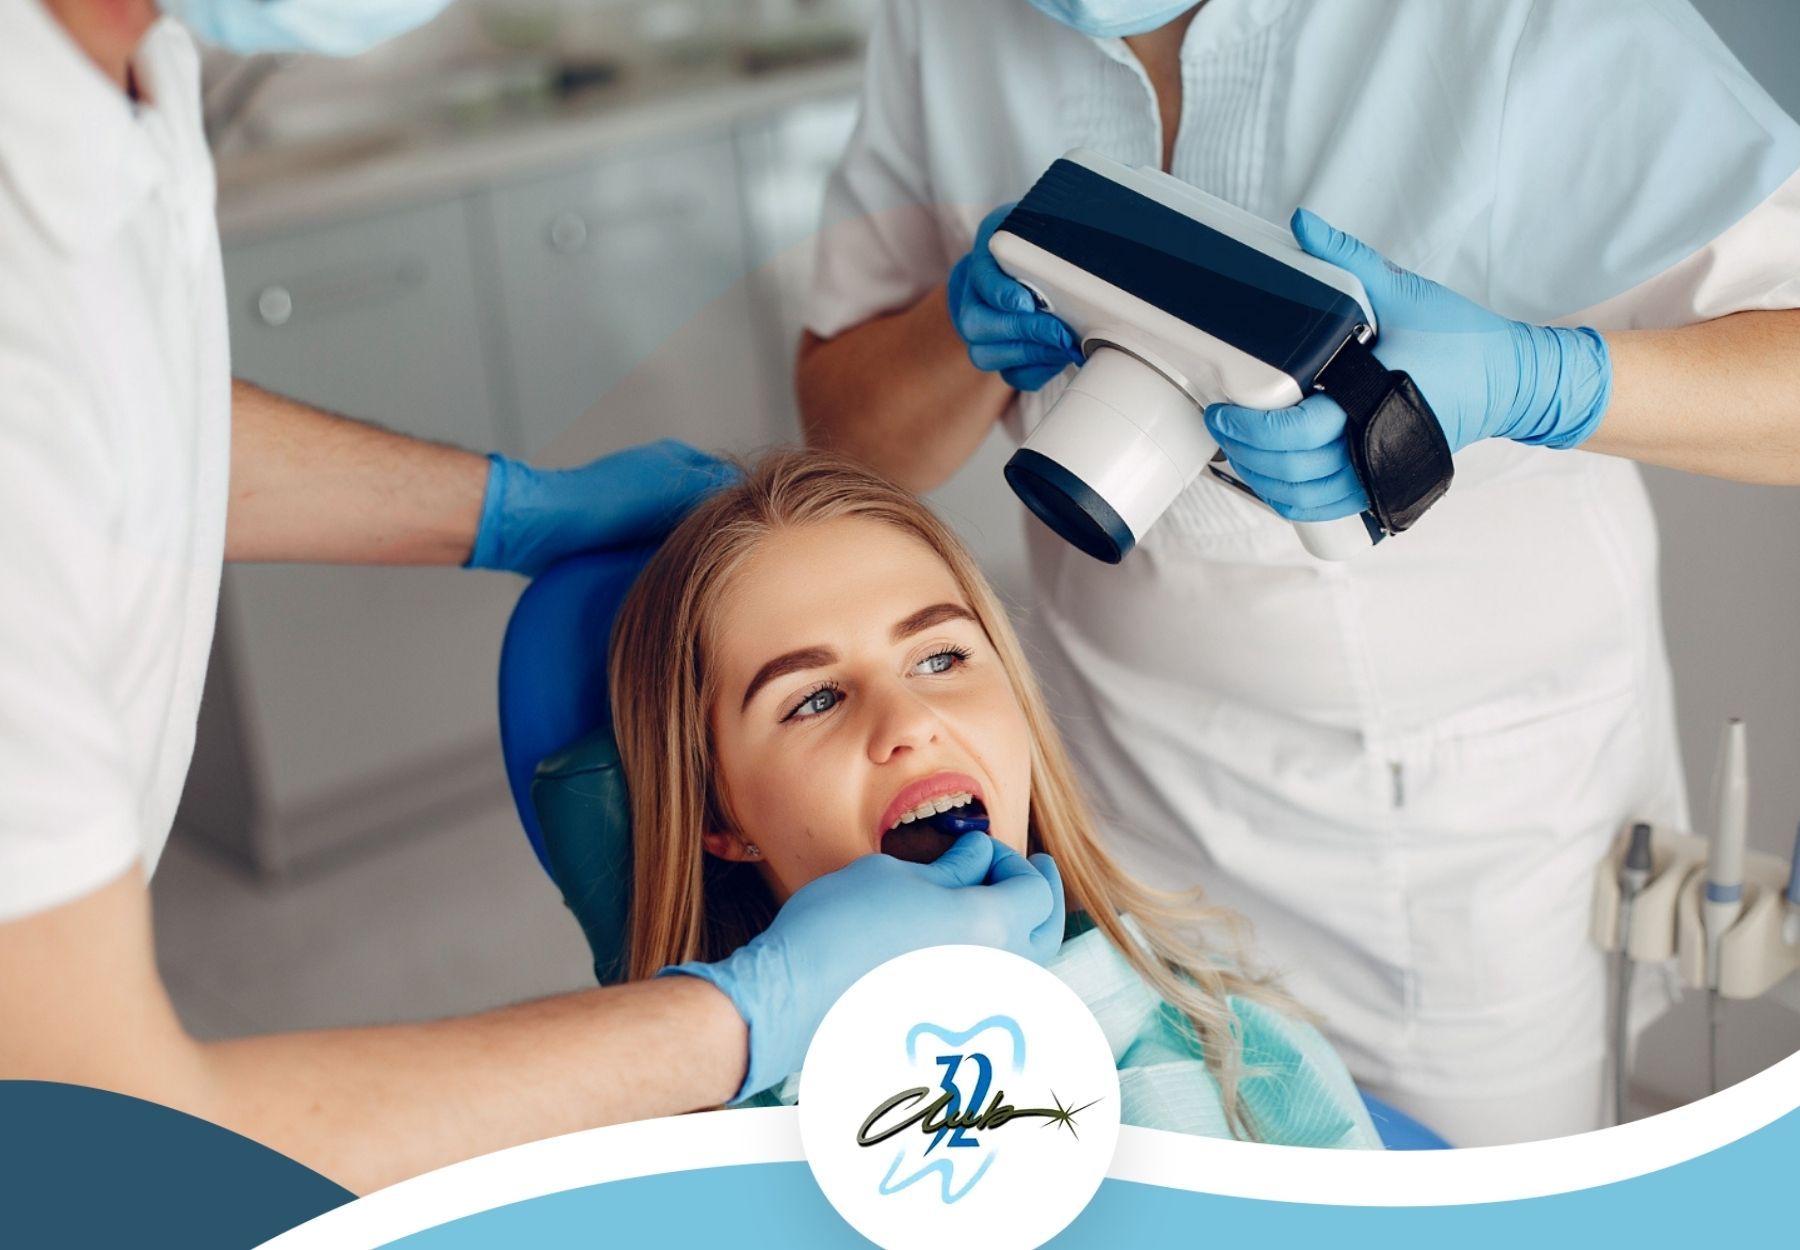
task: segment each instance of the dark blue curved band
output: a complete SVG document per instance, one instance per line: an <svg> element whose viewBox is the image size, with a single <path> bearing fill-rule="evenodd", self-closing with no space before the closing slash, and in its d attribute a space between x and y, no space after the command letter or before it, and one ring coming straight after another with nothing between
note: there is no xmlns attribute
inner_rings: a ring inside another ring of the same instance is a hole
<svg viewBox="0 0 1800 1250"><path fill-rule="evenodd" d="M1011 457L1004 470L1009 485L1031 511L1055 533L1085 553L1106 563L1119 564L1135 545L1135 536L1112 506L1077 475L1059 463L1029 448L1021 448Z"/></svg>

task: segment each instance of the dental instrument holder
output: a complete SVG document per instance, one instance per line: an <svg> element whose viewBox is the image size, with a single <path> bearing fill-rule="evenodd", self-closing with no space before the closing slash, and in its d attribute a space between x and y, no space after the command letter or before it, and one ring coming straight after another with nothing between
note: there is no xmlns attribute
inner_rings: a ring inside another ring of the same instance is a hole
<svg viewBox="0 0 1800 1250"><path fill-rule="evenodd" d="M1784 892L1789 866L1776 856L1747 851L1744 861L1742 908L1736 921L1724 932L1718 943L1718 993L1725 999L1748 999L1762 996L1800 968L1800 947L1786 942L1783 934ZM1701 916L1704 899L1703 872L1686 882L1679 896L1677 921L1682 979L1691 986L1705 986L1708 971L1706 941Z"/></svg>
<svg viewBox="0 0 1800 1250"><path fill-rule="evenodd" d="M1204 469L1256 500L1251 489L1222 467L1201 413L1212 401L1279 410L1322 390L1345 408L1352 463L1372 502L1368 512L1334 521L1293 525L1307 551L1322 559L1347 560L1413 523L1447 490L1454 468L1441 426L1407 375L1384 368L1370 349L1377 327L1365 290L1353 274L1306 254L1285 230L1150 167L1135 169L1078 149L1052 164L991 238L990 249L998 264L1079 336L1087 361L1005 467L1008 483L1039 519L1078 550L1117 564Z"/></svg>
<svg viewBox="0 0 1800 1250"><path fill-rule="evenodd" d="M1677 950L1675 922L1677 896L1687 881L1705 862L1706 844L1703 838L1652 824L1650 842L1650 866L1648 880L1635 897L1628 952L1633 962L1664 962L1675 957ZM1620 950L1621 879L1634 825L1626 825L1597 870L1594 885L1591 938L1605 952Z"/></svg>
<svg viewBox="0 0 1800 1250"><path fill-rule="evenodd" d="M1708 840L1670 827L1652 825L1651 877L1634 902L1629 954L1636 962L1659 962L1678 957L1681 980L1690 988L1706 988L1706 942L1700 918ZM1789 879L1789 866L1776 856L1750 850L1744 857L1743 910L1735 923L1723 934L1720 944L1719 992L1722 998L1740 1000L1760 997L1800 968L1800 946L1783 941L1784 888ZM1595 872L1591 938L1604 952L1619 950L1620 869L1630 841L1631 825L1627 824Z"/></svg>

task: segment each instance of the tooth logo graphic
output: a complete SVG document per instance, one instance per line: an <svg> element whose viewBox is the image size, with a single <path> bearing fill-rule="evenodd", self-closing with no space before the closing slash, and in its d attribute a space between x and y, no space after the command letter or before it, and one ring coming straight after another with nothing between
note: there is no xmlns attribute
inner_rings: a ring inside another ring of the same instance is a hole
<svg viewBox="0 0 1800 1250"><path fill-rule="evenodd" d="M832 1204L860 1233L889 1250L975 1239L993 1250L1040 1245L1065 1227L1092 1198L1110 1162L1118 1128L1118 1090L1115 1063L1097 1023L1076 995L1048 972L1019 957L981 948L940 947L895 959L862 979L833 1007L813 1043L801 1079L799 1115L803 1146L816 1178Z"/></svg>

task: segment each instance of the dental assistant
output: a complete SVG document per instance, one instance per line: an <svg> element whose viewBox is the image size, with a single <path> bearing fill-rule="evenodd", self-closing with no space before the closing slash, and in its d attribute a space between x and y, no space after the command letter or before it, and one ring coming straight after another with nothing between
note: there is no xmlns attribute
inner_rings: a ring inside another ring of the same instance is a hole
<svg viewBox="0 0 1800 1250"><path fill-rule="evenodd" d="M988 838L971 834L931 866L871 855L796 892L763 935L723 961L637 984L566 995L459 1020L196 1043L177 1019L154 962L147 881L166 841L189 761L224 559L473 565L531 574L566 553L655 537L729 474L716 460L674 443L632 449L573 470L549 471L404 438L230 382L212 167L201 129L198 54L189 33L146 0L10 0L0 22L0 542L0 1076L101 1086L182 1109L261 1141L360 1191L482 1152L575 1129L716 1105L740 1096L747 1070L792 1070L826 1009L865 970L924 943L976 942L1046 959L1063 935L1061 894L1035 867ZM352 0L181 4L201 29L241 49L358 48L443 6Z"/></svg>
<svg viewBox="0 0 1800 1250"><path fill-rule="evenodd" d="M1546 1137L1599 1126L1604 1072L1602 958L1587 940L1590 874L1623 820L1686 818L1658 596L1656 530L1635 460L1748 481L1800 483L1800 176L1800 134L1685 2L1353 0L993 0L889 0L871 45L861 118L830 188L798 381L808 438L854 454L915 489L936 487L1000 424L1020 439L1057 397L1080 345L994 264L986 242L1005 211L1060 154L1078 146L1174 175L1292 229L1303 247L1362 279L1381 327L1375 354L1415 378L1456 453L1452 489L1416 527L1347 565L1307 557L1283 519L1329 520L1365 506L1343 445L1343 412L1322 396L1277 414L1215 406L1204 418L1233 466L1269 509L1202 475L1121 567L1099 564L1026 519L1047 683L1061 699L1072 746L1122 838L1117 852L1146 880L1200 885L1253 921L1256 947L1325 1023L1359 1081L1464 1146ZM1637 1019L1648 1019L1661 986L1643 978Z"/></svg>

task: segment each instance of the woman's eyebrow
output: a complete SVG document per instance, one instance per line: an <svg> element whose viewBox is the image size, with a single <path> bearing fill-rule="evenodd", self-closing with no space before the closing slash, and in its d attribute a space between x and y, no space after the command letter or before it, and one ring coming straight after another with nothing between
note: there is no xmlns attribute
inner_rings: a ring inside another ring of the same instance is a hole
<svg viewBox="0 0 1800 1250"><path fill-rule="evenodd" d="M922 609L908 616L896 624L891 631L891 641L898 642L948 620L962 619L974 622L978 620L971 611L959 603L943 602Z"/></svg>
<svg viewBox="0 0 1800 1250"><path fill-rule="evenodd" d="M765 663L756 673L747 687L740 710L747 707L751 700L763 686L776 679L792 673L835 663L838 657L831 649L821 646L814 646L785 653Z"/></svg>
<svg viewBox="0 0 1800 1250"><path fill-rule="evenodd" d="M827 646L813 646L785 653L765 663L756 673L748 684L740 709L745 709L761 688L772 681L793 673L836 663L839 656ZM889 633L893 642L898 642L948 620L959 619L977 621L973 613L961 604L942 602L916 611L896 624Z"/></svg>

